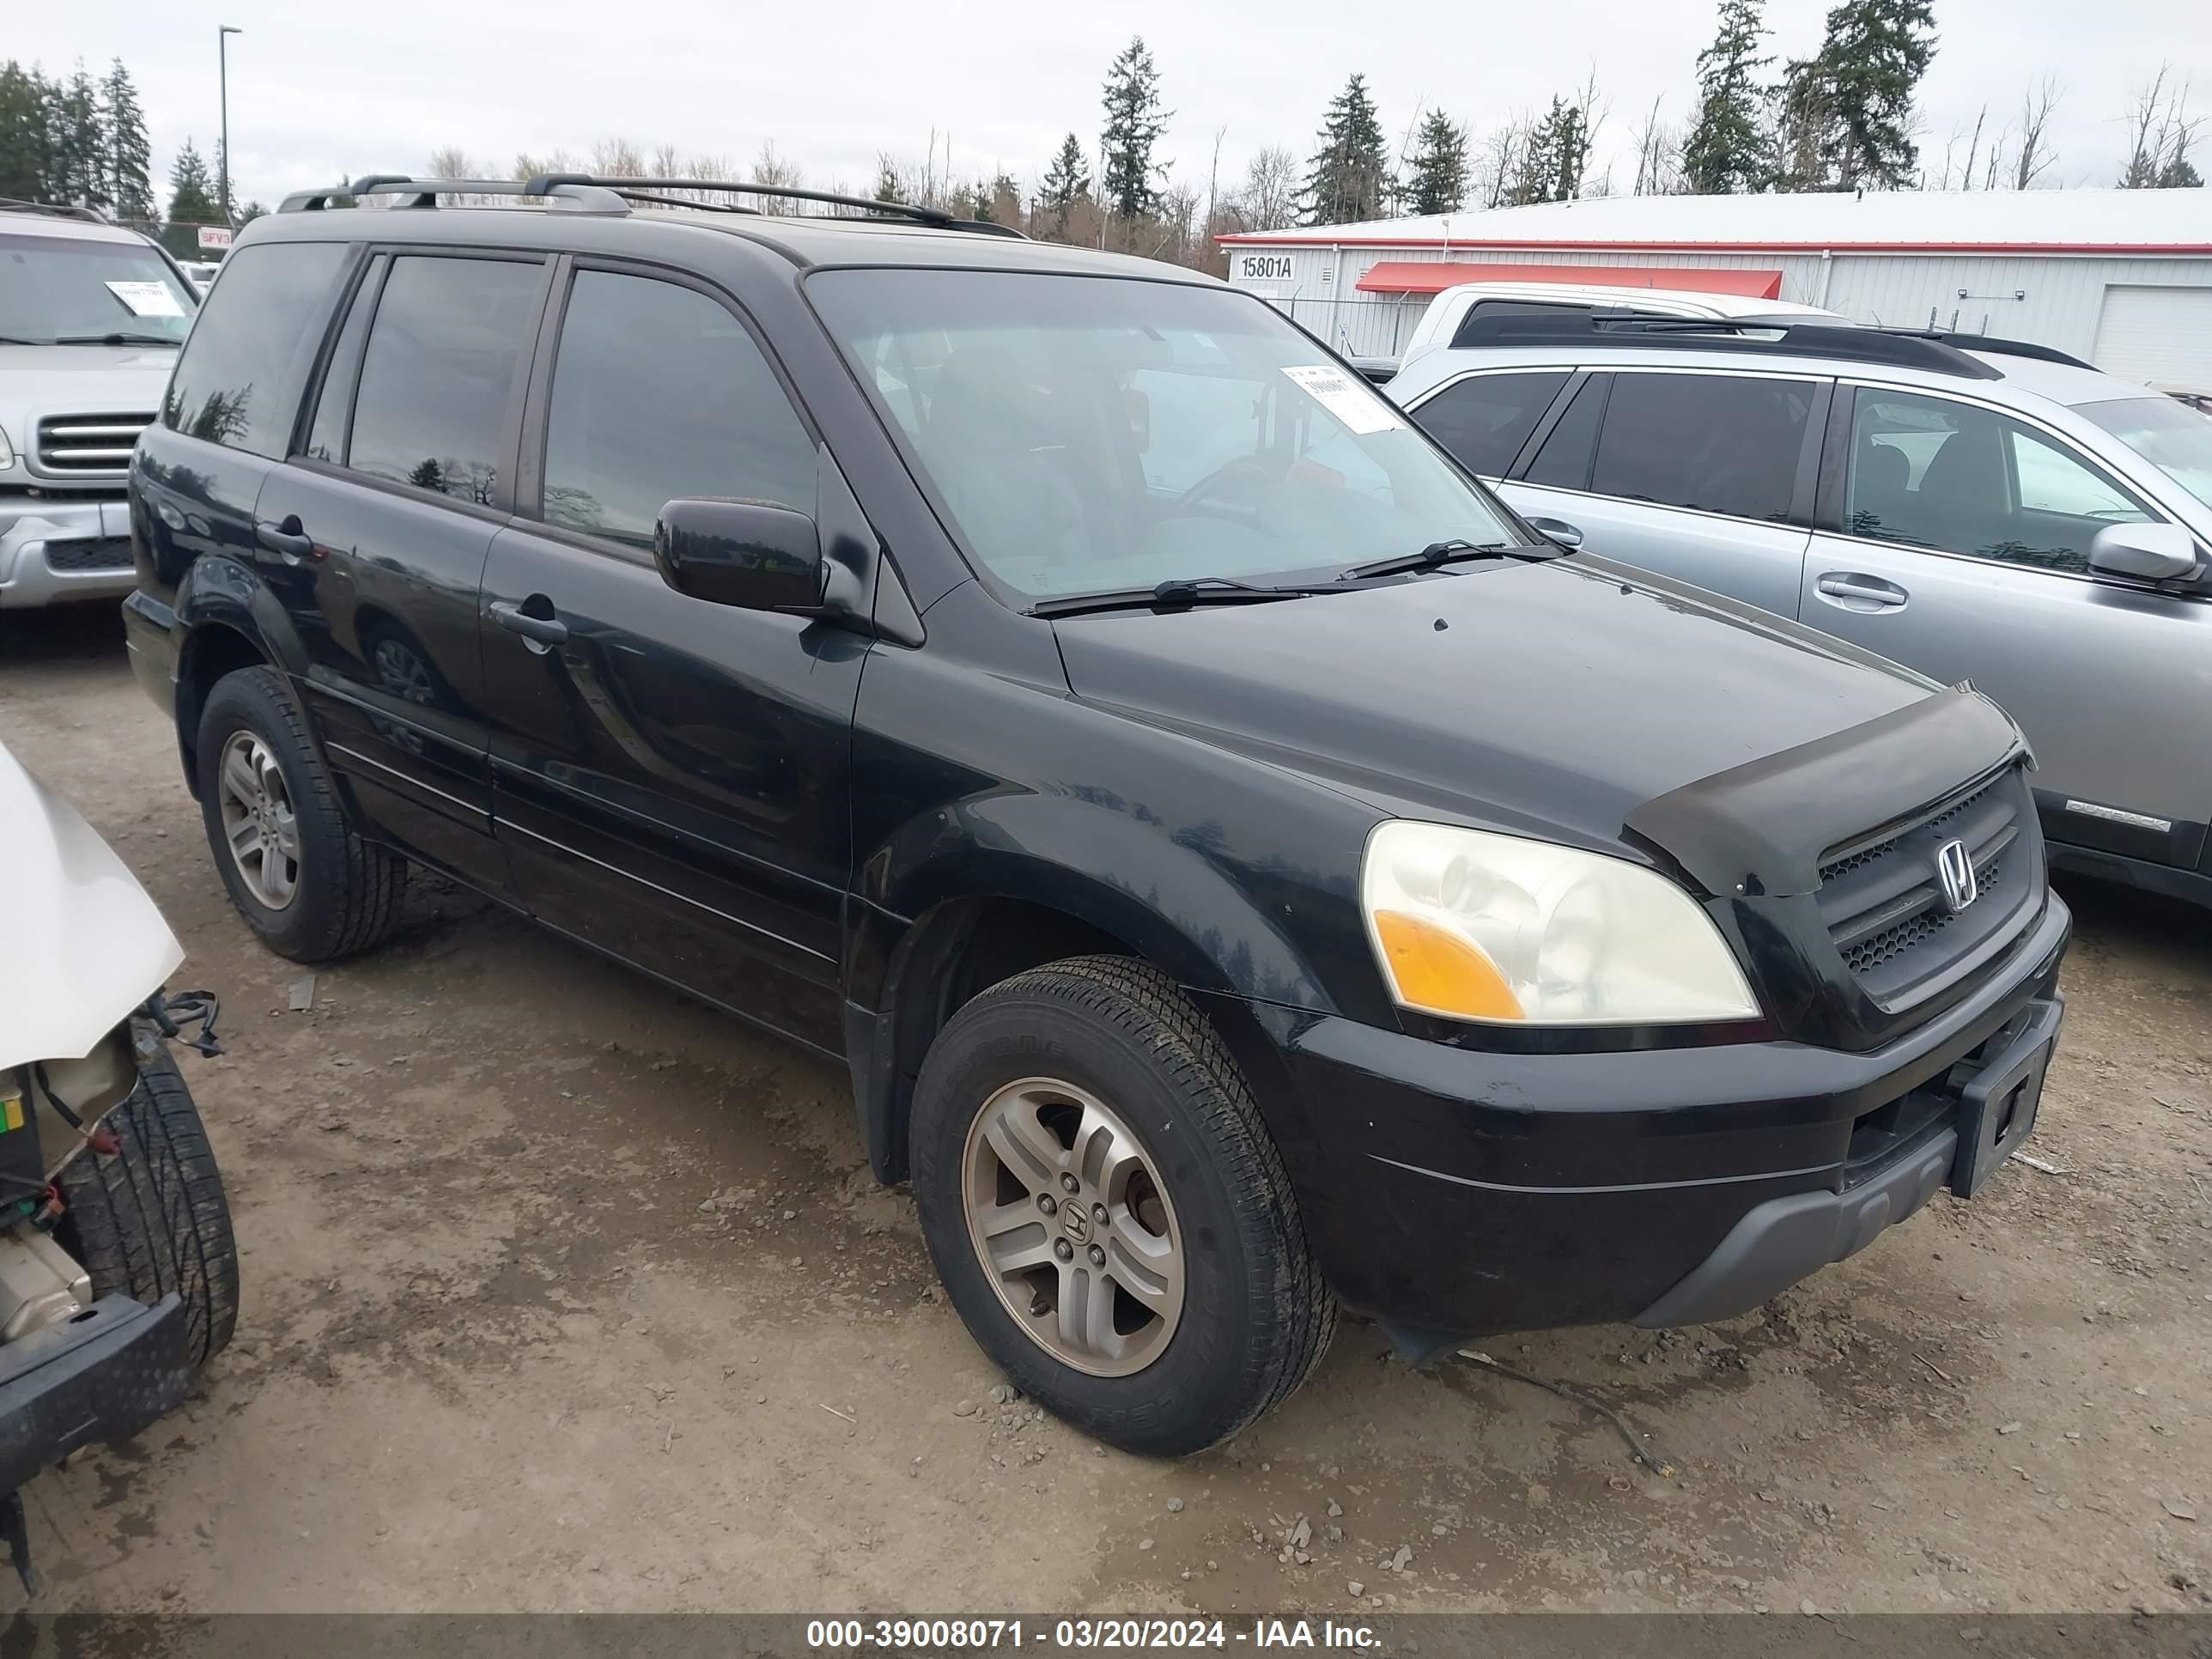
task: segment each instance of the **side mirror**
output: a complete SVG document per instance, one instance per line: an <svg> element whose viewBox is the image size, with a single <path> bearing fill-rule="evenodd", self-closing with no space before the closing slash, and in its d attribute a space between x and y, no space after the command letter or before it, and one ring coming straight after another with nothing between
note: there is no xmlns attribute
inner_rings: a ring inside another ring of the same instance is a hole
<svg viewBox="0 0 2212 1659"><path fill-rule="evenodd" d="M753 610L809 610L822 604L825 574L816 521L804 513L764 502L714 499L678 499L665 504L655 527L653 556L664 580L677 591L704 601Z"/></svg>
<svg viewBox="0 0 2212 1659"><path fill-rule="evenodd" d="M2137 522L2110 525L2098 531L2090 547L2089 562L2093 570L2144 580L2183 580L2196 574L2199 564L2193 536L2184 526L2167 523Z"/></svg>
<svg viewBox="0 0 2212 1659"><path fill-rule="evenodd" d="M1562 548L1572 550L1580 547L1583 541L1583 535L1577 526L1561 520L1549 517L1531 517L1525 520L1529 527Z"/></svg>

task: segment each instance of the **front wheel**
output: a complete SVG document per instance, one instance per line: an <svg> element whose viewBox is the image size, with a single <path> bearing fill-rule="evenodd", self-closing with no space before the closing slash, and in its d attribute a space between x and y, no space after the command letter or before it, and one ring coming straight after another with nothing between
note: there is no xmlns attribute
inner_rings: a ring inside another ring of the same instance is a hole
<svg viewBox="0 0 2212 1659"><path fill-rule="evenodd" d="M1196 1451L1231 1436L1288 1396L1316 1365L1334 1332L1335 1304L1309 1253L1289 1182L1243 1080L1205 1019L1165 975L1129 958L1098 957L1065 960L1012 977L961 1006L931 1048L918 1079L910 1130L913 1185L927 1241L950 1297L977 1341L1023 1390L1080 1428L1129 1451L1167 1456Z"/></svg>
<svg viewBox="0 0 2212 1659"><path fill-rule="evenodd" d="M198 1368L229 1343L237 1317L240 1273L227 1196L195 1102L169 1056L162 1052L142 1061L139 1085L102 1122L118 1144L112 1155L84 1149L61 1170L58 1181L65 1209L57 1231L60 1243L87 1268L95 1297L123 1293L149 1307L173 1291L185 1304L187 1358Z"/></svg>

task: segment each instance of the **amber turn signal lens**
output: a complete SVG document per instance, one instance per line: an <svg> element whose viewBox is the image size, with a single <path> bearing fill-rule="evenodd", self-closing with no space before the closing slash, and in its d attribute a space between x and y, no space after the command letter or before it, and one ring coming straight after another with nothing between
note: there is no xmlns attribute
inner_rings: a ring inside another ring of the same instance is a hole
<svg viewBox="0 0 2212 1659"><path fill-rule="evenodd" d="M1435 924L1403 912L1377 911L1373 925L1401 1004L1446 1015L1494 1020L1521 1020L1526 1017L1521 1004L1496 966L1476 945Z"/></svg>

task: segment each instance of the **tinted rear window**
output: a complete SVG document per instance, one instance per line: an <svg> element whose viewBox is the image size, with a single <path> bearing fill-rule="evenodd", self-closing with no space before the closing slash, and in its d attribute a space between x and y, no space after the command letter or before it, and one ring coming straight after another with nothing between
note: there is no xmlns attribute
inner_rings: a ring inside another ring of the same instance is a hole
<svg viewBox="0 0 2212 1659"><path fill-rule="evenodd" d="M271 459L282 457L346 246L337 243L270 243L238 249L227 260L223 277L192 328L162 405L164 424L192 436Z"/></svg>
<svg viewBox="0 0 2212 1659"><path fill-rule="evenodd" d="M1420 405L1416 412L1419 423L1471 471L1487 477L1502 477L1569 377L1564 370L1478 375L1447 387Z"/></svg>
<svg viewBox="0 0 2212 1659"><path fill-rule="evenodd" d="M394 259L371 327L356 398L347 465L363 474L485 505L495 499L499 461L511 423L514 400L538 325L544 268L538 262L410 256Z"/></svg>
<svg viewBox="0 0 2212 1659"><path fill-rule="evenodd" d="M1786 516L1814 394L1811 382L1724 375L1617 373L1596 453L1590 488L1597 493L1758 520L1778 520Z"/></svg>

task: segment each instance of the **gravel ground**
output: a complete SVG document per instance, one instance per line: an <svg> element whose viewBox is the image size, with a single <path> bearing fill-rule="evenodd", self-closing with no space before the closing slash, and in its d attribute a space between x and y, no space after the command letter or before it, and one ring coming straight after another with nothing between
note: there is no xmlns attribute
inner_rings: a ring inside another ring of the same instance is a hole
<svg viewBox="0 0 2212 1659"><path fill-rule="evenodd" d="M165 726L132 683L111 612L0 618L0 739L84 811L155 894L191 953L184 979L223 994L227 1056L185 1061L228 1179L244 1261L240 1333L196 1398L137 1443L88 1454L27 1492L52 1610L1350 1611L1624 1609L2179 1611L2212 1605L2212 947L2202 913L2078 883L2069 1022L2032 1150L2060 1173L2009 1164L1972 1206L1948 1200L1749 1318L1678 1334L1597 1328L1494 1340L1499 1359L1605 1399L1676 1464L1671 1479L1637 1468L1605 1422L1547 1393L1466 1367L1412 1373L1370 1328L1348 1324L1311 1386L1233 1444L1175 1466L1106 1452L1006 1392L936 1291L908 1199L869 1180L841 1074L459 894L415 888L403 930L376 955L319 974L312 1012L288 1008L296 969L259 949L223 899Z"/></svg>

